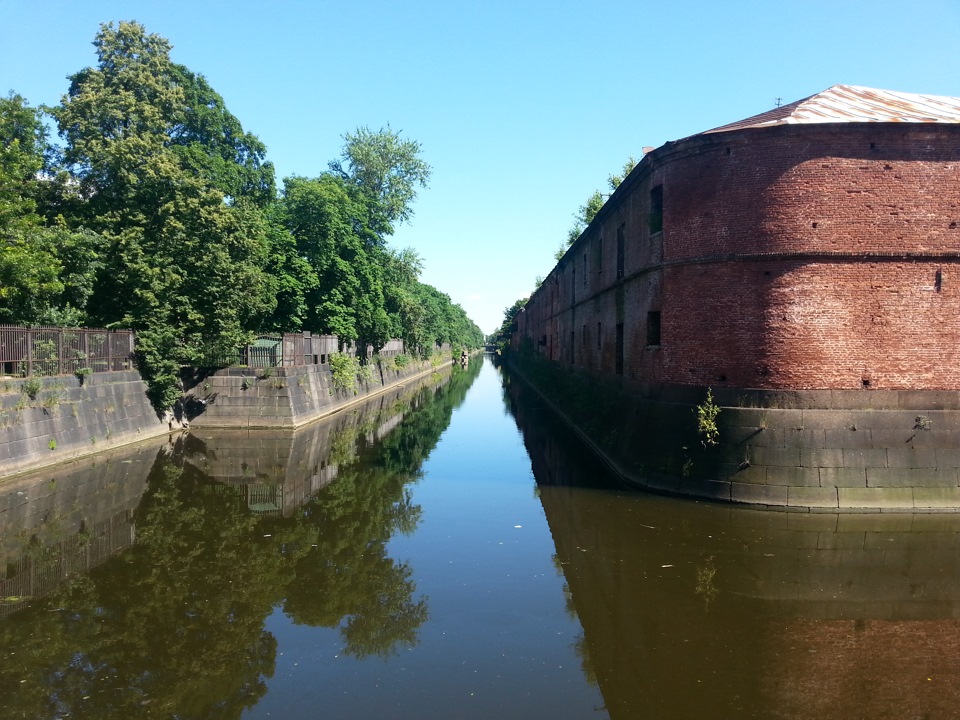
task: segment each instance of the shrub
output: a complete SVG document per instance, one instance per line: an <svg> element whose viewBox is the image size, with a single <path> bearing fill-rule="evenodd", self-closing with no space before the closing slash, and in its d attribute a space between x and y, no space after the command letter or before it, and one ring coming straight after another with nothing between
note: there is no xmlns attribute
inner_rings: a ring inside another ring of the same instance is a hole
<svg viewBox="0 0 960 720"><path fill-rule="evenodd" d="M357 377L359 370L359 361L352 355L341 353L335 353L330 355L329 362L333 379L334 387L339 390L350 391L357 395Z"/></svg>
<svg viewBox="0 0 960 720"><path fill-rule="evenodd" d="M30 399L35 400L42 387L42 383L40 379L35 377L27 377L22 386L23 393L24 393L30 397Z"/></svg>

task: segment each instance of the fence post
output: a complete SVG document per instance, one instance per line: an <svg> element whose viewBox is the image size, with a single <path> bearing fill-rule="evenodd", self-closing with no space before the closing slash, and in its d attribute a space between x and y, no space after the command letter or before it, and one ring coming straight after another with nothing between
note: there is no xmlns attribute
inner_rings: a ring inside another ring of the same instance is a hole
<svg viewBox="0 0 960 720"><path fill-rule="evenodd" d="M28 329L26 333L26 346L27 376L32 376L33 346L33 329Z"/></svg>

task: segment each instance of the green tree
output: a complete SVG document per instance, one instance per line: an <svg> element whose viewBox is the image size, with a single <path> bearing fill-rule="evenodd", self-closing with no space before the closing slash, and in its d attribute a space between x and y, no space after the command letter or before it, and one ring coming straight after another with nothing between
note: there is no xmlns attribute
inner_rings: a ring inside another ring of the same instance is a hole
<svg viewBox="0 0 960 720"><path fill-rule="evenodd" d="M39 212L46 201L47 187L52 181L44 172L49 149L41 111L30 107L22 96L12 94L0 100L0 322L19 324L53 324L80 325L86 321L84 309L92 290L93 279L98 268L102 237L86 230L70 231L59 217L48 224Z"/></svg>
<svg viewBox="0 0 960 720"><path fill-rule="evenodd" d="M314 179L291 177L284 181L283 203L286 226L296 240L298 250L316 273L317 283L306 295L308 324L313 331L337 335L340 341L374 345L378 349L389 339L391 327L383 295L383 265L379 261L383 251L378 242L365 232L363 204L355 200L346 181L331 174L326 174Z"/></svg>
<svg viewBox="0 0 960 720"><path fill-rule="evenodd" d="M420 157L421 147L417 141L401 139L400 133L388 127L375 132L366 127L360 127L353 133L343 135L344 145L340 159L329 163L330 171L342 179L362 197L365 210L367 227L380 237L393 234L395 224L409 220L413 214L412 204L416 197L418 187L425 188L433 169Z"/></svg>
<svg viewBox="0 0 960 720"><path fill-rule="evenodd" d="M244 133L203 79L169 60L170 43L135 22L102 25L94 41L99 65L72 75L69 92L52 112L65 143L64 158L86 200L76 221L86 221L107 239L102 266L89 303L91 320L114 326L128 326L138 330L138 353L156 407L169 407L178 398L177 379L180 363L205 364L230 354L249 337L249 330L271 315L276 303L262 269L268 263L269 239L259 206L272 184L272 169L259 162L263 149Z"/></svg>

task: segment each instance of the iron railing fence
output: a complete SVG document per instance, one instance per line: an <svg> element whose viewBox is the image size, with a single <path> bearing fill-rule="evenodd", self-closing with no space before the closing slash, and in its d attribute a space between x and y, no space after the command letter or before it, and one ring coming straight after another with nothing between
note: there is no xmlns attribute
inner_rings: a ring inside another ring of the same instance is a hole
<svg viewBox="0 0 960 720"><path fill-rule="evenodd" d="M48 376L132 369L134 365L135 332L128 330L8 326L0 325L0 375L17 377ZM304 333L260 334L255 340L232 353L206 357L201 364L207 367L245 366L255 368L314 365L328 363L331 355L340 352L360 356L360 348L352 343L345 343L341 349L338 336ZM381 348L378 355L389 358L405 353L404 342L393 338ZM435 346L434 351L449 350L449 344ZM373 346L366 346L366 357L373 357Z"/></svg>
<svg viewBox="0 0 960 720"><path fill-rule="evenodd" d="M0 325L0 374L17 377L36 376L48 376L95 372L103 372L132 369L134 360L134 333L129 330L115 330L80 328L30 327Z"/></svg>

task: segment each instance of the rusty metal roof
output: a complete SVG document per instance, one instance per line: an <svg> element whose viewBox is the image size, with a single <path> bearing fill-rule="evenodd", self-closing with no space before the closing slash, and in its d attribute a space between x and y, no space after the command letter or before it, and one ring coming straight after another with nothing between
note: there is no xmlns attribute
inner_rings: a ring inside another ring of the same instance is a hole
<svg viewBox="0 0 960 720"><path fill-rule="evenodd" d="M836 85L826 90L809 97L733 123L709 130L702 134L722 132L747 128L769 127L774 125L855 122L960 123L960 98L897 92L846 85Z"/></svg>

